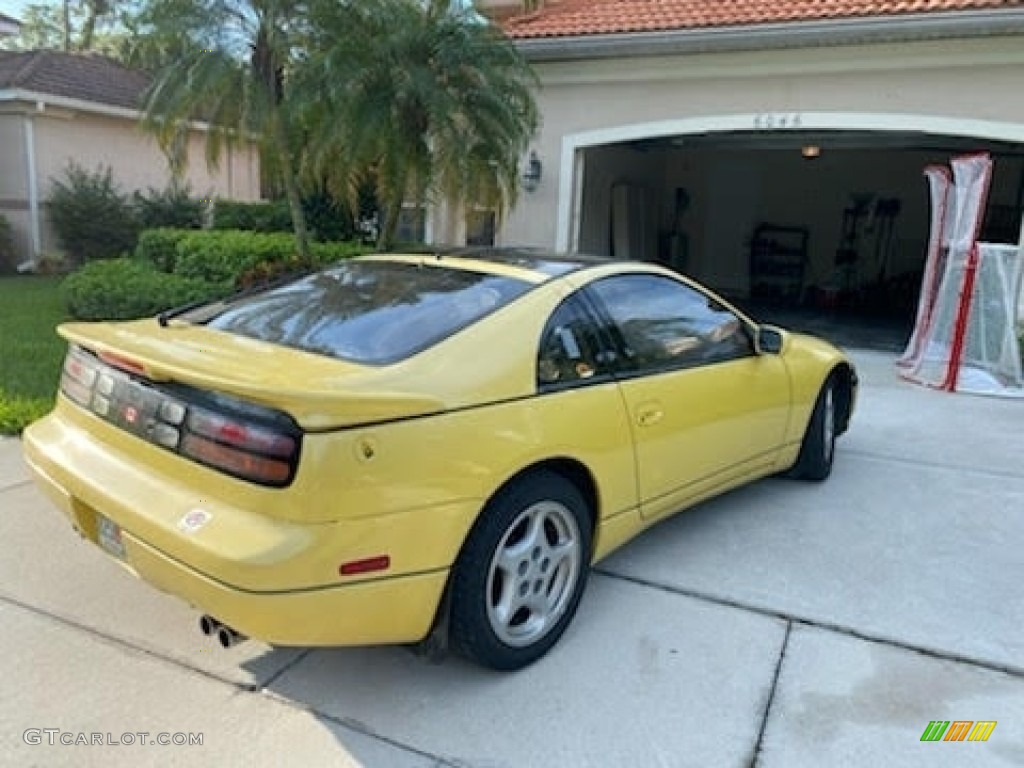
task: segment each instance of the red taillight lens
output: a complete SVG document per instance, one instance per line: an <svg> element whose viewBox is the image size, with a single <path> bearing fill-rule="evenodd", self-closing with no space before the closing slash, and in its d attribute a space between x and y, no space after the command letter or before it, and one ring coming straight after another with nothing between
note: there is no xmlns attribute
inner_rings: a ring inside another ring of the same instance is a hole
<svg viewBox="0 0 1024 768"><path fill-rule="evenodd" d="M60 385L61 391L76 403L89 408L92 396L92 389L98 375L98 366L88 356L73 347L65 358Z"/></svg>
<svg viewBox="0 0 1024 768"><path fill-rule="evenodd" d="M291 479L297 457L298 441L294 436L237 418L198 407L191 407L184 423L188 432L181 445L181 452L202 462L248 480L278 486L287 484Z"/></svg>
<svg viewBox="0 0 1024 768"><path fill-rule="evenodd" d="M206 464L242 478L266 484L278 486L287 484L292 474L292 466L290 462L257 455L192 434L187 434L181 442L181 452Z"/></svg>
<svg viewBox="0 0 1024 768"><path fill-rule="evenodd" d="M295 453L296 442L293 437L264 428L234 420L206 410L194 408L189 411L187 422L188 429L192 432L226 444L238 447L246 451L280 457L290 457Z"/></svg>

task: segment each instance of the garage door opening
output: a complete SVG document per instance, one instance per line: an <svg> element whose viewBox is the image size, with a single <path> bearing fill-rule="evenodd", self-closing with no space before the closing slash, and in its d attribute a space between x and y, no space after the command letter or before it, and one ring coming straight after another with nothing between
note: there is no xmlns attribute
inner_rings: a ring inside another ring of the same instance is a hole
<svg viewBox="0 0 1024 768"><path fill-rule="evenodd" d="M1024 151L1018 143L910 132L792 131L689 134L642 139L582 148L577 247L579 251L664 263L709 285L758 319L816 332L846 344L901 350L909 336L919 295L929 230L929 196L923 168L964 152L987 151L994 157L994 173L981 239L993 243L1017 243L1024 195Z"/></svg>

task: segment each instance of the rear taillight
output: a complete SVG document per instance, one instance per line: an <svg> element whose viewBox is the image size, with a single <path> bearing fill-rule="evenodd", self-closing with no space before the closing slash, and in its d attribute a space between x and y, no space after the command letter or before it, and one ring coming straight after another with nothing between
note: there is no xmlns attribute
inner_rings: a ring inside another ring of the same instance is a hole
<svg viewBox="0 0 1024 768"><path fill-rule="evenodd" d="M116 370L82 349L73 346L66 357L61 382L61 392L71 400L102 418L157 445L242 479L277 487L288 485L294 476L301 443L301 432L285 414L218 394L192 392L194 396L166 390L124 372L128 366L122 365Z"/></svg>
<svg viewBox="0 0 1024 768"><path fill-rule="evenodd" d="M76 403L85 407L90 407L93 387L98 376L98 369L90 359L83 353L73 347L65 358L60 386L61 391Z"/></svg>
<svg viewBox="0 0 1024 768"><path fill-rule="evenodd" d="M291 479L298 450L296 436L267 427L193 406L189 410L185 423L187 432L181 446L181 452L201 462L218 468L240 477L271 485L286 485Z"/></svg>

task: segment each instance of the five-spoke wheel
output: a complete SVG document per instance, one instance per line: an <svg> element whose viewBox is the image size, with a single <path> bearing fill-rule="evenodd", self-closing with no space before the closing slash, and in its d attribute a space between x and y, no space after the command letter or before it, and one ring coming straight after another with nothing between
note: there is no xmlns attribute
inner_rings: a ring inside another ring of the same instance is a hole
<svg viewBox="0 0 1024 768"><path fill-rule="evenodd" d="M499 669L516 669L531 663L549 650L571 620L583 592L590 560L592 525L587 506L577 487L563 477L548 471L536 471L513 481L487 505L469 536L454 570L452 585L452 631L454 644L466 655L484 665Z"/></svg>

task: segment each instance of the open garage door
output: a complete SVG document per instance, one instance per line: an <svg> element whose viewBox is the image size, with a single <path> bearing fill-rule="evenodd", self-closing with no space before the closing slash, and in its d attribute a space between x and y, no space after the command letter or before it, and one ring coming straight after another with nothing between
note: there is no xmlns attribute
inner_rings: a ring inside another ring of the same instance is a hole
<svg viewBox="0 0 1024 768"><path fill-rule="evenodd" d="M1024 191L1024 151L1017 143L910 132L790 130L669 135L581 148L582 183L579 187L577 250L605 255L661 261L706 283L760 319L820 333L848 344L866 344L901 350L910 333L921 282L929 230L929 194L923 171L931 163L947 163L953 154L983 150L993 154L995 170L981 239L991 243L1014 243L1018 239Z"/></svg>

